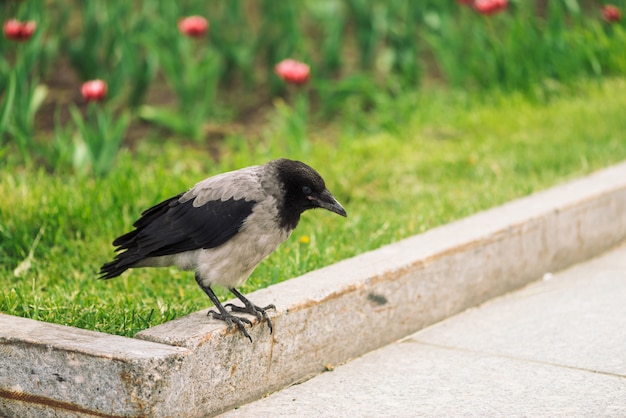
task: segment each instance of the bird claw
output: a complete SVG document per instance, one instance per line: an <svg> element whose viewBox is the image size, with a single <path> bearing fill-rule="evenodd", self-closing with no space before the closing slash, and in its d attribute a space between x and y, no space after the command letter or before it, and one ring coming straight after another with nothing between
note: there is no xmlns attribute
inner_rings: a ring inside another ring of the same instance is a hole
<svg viewBox="0 0 626 418"><path fill-rule="evenodd" d="M220 313L210 310L207 315L215 319L225 321L229 329L233 329L233 324L236 324L240 331L252 342L252 338L251 337L245 328L244 323L252 326L252 322L248 319L235 316L230 314L226 312Z"/></svg>
<svg viewBox="0 0 626 418"><path fill-rule="evenodd" d="M260 307L252 304L248 306L241 307L230 303L223 305L226 307L230 307L231 312L244 313L250 314L255 316L259 322L266 321L270 330L270 334L273 333L273 325L266 311L271 309L276 310L275 305L271 304L264 307Z"/></svg>

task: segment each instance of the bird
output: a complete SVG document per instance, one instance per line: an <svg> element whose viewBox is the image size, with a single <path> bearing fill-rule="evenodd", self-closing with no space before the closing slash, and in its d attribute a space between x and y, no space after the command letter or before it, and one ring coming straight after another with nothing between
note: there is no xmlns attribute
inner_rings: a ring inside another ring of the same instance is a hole
<svg viewBox="0 0 626 418"><path fill-rule="evenodd" d="M182 270L194 271L196 283L209 298L218 311L209 310L208 316L225 322L230 330L235 325L252 342L244 324L252 326L251 320L233 313L246 313L255 316L259 322L266 321L271 335L274 327L266 311L276 308L273 304L263 307L256 306L237 290L248 278L257 265L289 237L298 224L302 213L310 209L323 208L346 218L347 212L326 187L325 182L318 172L303 162L282 158L265 163L215 175L199 182L186 191L165 200L144 211L134 223L133 230L120 236L113 241L116 254L113 260L101 266L99 279L112 279L133 268L175 266ZM213 291L213 285L224 286L243 303L243 307L232 304L222 305Z"/></svg>

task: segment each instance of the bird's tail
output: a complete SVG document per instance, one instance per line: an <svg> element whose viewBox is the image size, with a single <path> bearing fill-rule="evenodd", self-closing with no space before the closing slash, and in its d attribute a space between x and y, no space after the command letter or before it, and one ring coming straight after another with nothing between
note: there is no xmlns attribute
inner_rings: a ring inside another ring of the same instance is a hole
<svg viewBox="0 0 626 418"><path fill-rule="evenodd" d="M102 265L99 274L99 279L110 279L119 276L144 258L144 257L140 255L133 240L138 231L134 230L116 239L112 245L119 246L118 251L123 250L123 252L119 252L112 261L111 261Z"/></svg>
<svg viewBox="0 0 626 418"><path fill-rule="evenodd" d="M110 279L120 275L130 268L134 267L139 262L152 255L147 249L140 250L138 240L145 239L144 233L146 228L151 229L155 229L153 222L157 221L160 217L166 214L173 202L177 202L182 195L182 193L158 204L143 212L141 218L132 225L137 228L115 239L112 244L118 253L112 261L105 264L101 267L99 274L99 279ZM148 241L154 243L154 239L149 237Z"/></svg>
<svg viewBox="0 0 626 418"><path fill-rule="evenodd" d="M102 265L99 274L99 279L110 279L116 277L120 275L130 268L143 258L142 257L136 256L128 255L128 252L117 254L114 260L111 261Z"/></svg>

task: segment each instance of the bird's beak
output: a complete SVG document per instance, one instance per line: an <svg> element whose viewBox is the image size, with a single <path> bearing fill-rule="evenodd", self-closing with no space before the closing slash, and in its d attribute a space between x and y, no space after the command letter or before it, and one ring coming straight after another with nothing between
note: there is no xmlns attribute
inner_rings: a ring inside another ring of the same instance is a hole
<svg viewBox="0 0 626 418"><path fill-rule="evenodd" d="M318 206L345 217L347 217L347 214L345 210L342 206L334 197L328 190L324 190L318 197L320 198L314 199Z"/></svg>

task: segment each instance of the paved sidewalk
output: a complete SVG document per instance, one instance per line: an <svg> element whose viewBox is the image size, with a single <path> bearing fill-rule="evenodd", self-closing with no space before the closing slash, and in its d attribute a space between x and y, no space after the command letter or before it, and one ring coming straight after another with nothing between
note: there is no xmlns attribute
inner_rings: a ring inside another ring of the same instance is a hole
<svg viewBox="0 0 626 418"><path fill-rule="evenodd" d="M305 382L285 389L268 397L226 413L221 417L339 417L510 416L588 417L607 416L626 417L626 244L609 253L544 279L515 292L493 300L414 334L403 340L370 353Z"/></svg>

